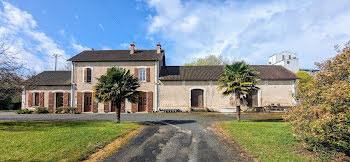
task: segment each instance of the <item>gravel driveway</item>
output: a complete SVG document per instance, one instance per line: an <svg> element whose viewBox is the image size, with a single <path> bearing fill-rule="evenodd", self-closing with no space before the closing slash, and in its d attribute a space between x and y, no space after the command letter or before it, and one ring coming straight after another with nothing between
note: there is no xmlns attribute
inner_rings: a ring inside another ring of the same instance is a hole
<svg viewBox="0 0 350 162"><path fill-rule="evenodd" d="M252 161L252 159L244 157L241 157L241 151L240 149L220 140L209 127L214 121L226 121L235 119L233 114L228 115L222 114L143 114L138 113L136 114L122 114L121 119L123 121L132 121L139 122L145 125L142 131L137 135L130 139L129 143L118 151L118 152L105 159L105 161ZM12 113L0 113L0 120L115 120L115 114L84 114L68 115L64 114L60 115L55 114L45 115L38 115L34 114L26 115L19 115Z"/></svg>

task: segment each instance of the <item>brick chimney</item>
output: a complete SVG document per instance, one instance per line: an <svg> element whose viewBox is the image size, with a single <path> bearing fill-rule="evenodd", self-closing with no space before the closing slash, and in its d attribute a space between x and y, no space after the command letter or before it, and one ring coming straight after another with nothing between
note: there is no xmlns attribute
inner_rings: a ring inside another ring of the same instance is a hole
<svg viewBox="0 0 350 162"><path fill-rule="evenodd" d="M130 54L134 54L134 50L135 46L133 40L131 45L130 43L131 48L130 53Z"/></svg>
<svg viewBox="0 0 350 162"><path fill-rule="evenodd" d="M94 51L94 48L91 48L91 51Z"/></svg>
<svg viewBox="0 0 350 162"><path fill-rule="evenodd" d="M158 41L157 48L157 53L160 54L161 52L161 46L159 42Z"/></svg>

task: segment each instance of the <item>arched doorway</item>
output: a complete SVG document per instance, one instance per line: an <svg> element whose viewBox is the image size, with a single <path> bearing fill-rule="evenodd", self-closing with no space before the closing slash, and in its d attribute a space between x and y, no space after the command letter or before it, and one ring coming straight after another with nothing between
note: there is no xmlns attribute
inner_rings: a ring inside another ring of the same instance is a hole
<svg viewBox="0 0 350 162"><path fill-rule="evenodd" d="M191 91L191 107L196 107L201 108L199 107L204 107L204 103L203 94L204 91L201 89L194 89L192 90Z"/></svg>

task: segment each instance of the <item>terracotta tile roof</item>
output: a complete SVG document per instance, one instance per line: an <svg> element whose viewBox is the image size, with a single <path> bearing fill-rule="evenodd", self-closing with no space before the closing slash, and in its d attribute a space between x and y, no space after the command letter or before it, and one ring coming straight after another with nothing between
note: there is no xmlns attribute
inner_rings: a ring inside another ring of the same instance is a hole
<svg viewBox="0 0 350 162"><path fill-rule="evenodd" d="M44 71L26 81L31 85L42 86L48 86L61 85L59 86L66 85L70 85L71 81L71 71Z"/></svg>
<svg viewBox="0 0 350 162"><path fill-rule="evenodd" d="M67 60L70 61L84 62L105 61L153 61L160 60L162 59L164 54L164 50L159 54L157 54L157 50L135 50L133 54L130 54L130 50L96 50L92 51L84 51L76 55L69 59Z"/></svg>
<svg viewBox="0 0 350 162"><path fill-rule="evenodd" d="M160 80L190 80L194 81L213 80L217 80L219 79L223 72L223 66L165 66L161 68L160 75ZM264 80L283 80L298 79L298 77L292 72L282 66L278 65L250 65L250 68L254 69L258 72L259 72L258 78Z"/></svg>

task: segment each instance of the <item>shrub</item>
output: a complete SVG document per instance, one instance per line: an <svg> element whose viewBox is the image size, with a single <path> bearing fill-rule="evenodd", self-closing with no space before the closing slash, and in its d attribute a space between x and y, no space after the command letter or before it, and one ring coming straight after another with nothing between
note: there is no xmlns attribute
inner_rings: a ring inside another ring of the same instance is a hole
<svg viewBox="0 0 350 162"><path fill-rule="evenodd" d="M21 109L16 111L17 114L32 114L33 112L33 111L28 109L28 108L24 109Z"/></svg>
<svg viewBox="0 0 350 162"><path fill-rule="evenodd" d="M308 81L302 84L297 85L298 91L297 89L296 99L300 101L301 104L291 109L286 119L287 119L293 127L294 135L299 139L305 142L311 150L322 153L319 155L335 155L336 152L341 152L350 157L350 95L350 49L348 46L339 54L336 57L318 65L321 71Z"/></svg>
<svg viewBox="0 0 350 162"><path fill-rule="evenodd" d="M77 107L72 107L66 106L68 107L60 107L56 108L56 113L63 113L61 114L67 113L74 114L78 114Z"/></svg>
<svg viewBox="0 0 350 162"><path fill-rule="evenodd" d="M35 113L40 114L44 114L49 113L48 109L45 107L38 107L35 109Z"/></svg>

